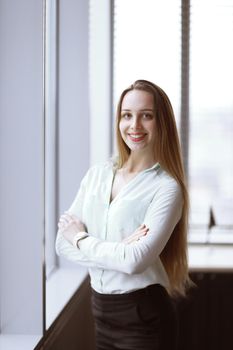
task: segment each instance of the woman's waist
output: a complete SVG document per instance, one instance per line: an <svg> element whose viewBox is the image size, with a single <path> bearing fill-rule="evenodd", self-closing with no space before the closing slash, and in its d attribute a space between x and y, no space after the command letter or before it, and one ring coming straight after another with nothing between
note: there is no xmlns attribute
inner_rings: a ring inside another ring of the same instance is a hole
<svg viewBox="0 0 233 350"><path fill-rule="evenodd" d="M123 273L116 271L108 270L94 269L90 268L89 271L91 283L91 287L98 293L103 294L124 294L131 293L136 291L147 287L150 285L159 284L165 288L169 287L169 283L167 275L165 271L159 269L153 268L148 268L143 272L139 274L130 274Z"/></svg>
<svg viewBox="0 0 233 350"><path fill-rule="evenodd" d="M125 293L118 294L114 294L100 293L94 289L92 287L91 290L92 294L95 298L103 300L119 300L119 301L123 300L127 301L128 300L137 300L141 298L142 296L147 295L152 295L156 292L167 293L165 287L158 283L155 283L142 288Z"/></svg>

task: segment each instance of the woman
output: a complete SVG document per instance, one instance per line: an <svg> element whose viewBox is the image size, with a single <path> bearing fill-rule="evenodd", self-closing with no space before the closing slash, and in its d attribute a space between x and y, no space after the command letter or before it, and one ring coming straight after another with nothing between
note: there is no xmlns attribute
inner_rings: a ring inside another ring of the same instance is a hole
<svg viewBox="0 0 233 350"><path fill-rule="evenodd" d="M186 252L187 217L188 213L188 196L186 187L179 142L172 107L167 96L161 88L146 80L138 80L122 93L118 104L116 129L117 135L118 156L116 160L92 167L87 173L82 182L78 193L69 210L60 218L56 244L57 253L89 268L92 292L92 302L96 331L97 350L122 349L154 350L161 349L175 349L177 340L177 323L173 297L177 295L184 295L189 283Z"/></svg>

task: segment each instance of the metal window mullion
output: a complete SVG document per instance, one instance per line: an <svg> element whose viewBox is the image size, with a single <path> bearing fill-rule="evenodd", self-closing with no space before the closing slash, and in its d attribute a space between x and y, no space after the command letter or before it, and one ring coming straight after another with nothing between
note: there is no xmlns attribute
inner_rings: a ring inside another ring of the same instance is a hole
<svg viewBox="0 0 233 350"><path fill-rule="evenodd" d="M190 69L189 71L190 63L190 0L182 0L181 5L181 47L181 105L180 126L181 144L183 156L184 166L187 178L188 178L189 168L189 132L190 120L189 122L190 114L189 106L190 94L189 88L190 76Z"/></svg>
<svg viewBox="0 0 233 350"><path fill-rule="evenodd" d="M46 94L46 77L45 73L46 61L46 0L43 0L43 52L42 56L43 65L42 63L43 69L43 98L42 96L43 102L43 115L42 117L43 121L42 136L43 140L42 144L43 150L42 149L43 159L43 240L42 245L43 243L42 250L42 303L43 307L42 314L42 327L43 335L45 335L46 329L46 275L45 252L45 235L46 231L45 224L45 194L46 196L45 187L45 157L46 159L45 150L46 152L45 145L45 140L46 136L45 133L46 111L46 102L45 98Z"/></svg>

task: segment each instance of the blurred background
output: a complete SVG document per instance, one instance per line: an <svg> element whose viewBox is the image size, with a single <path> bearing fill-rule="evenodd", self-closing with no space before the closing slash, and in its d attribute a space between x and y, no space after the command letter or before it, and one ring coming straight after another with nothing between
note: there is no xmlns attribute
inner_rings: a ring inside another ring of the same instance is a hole
<svg viewBox="0 0 233 350"><path fill-rule="evenodd" d="M54 249L58 217L69 207L75 196L82 178L89 166L107 160L115 151L115 112L120 92L137 79L146 79L154 82L165 90L173 105L181 143L190 196L189 245L188 249L190 274L196 285L185 300L177 300L180 328L179 349L233 349L231 334L233 318L233 185L233 64L233 0L4 0L0 0L0 239L0 349L26 349L94 350L94 331L90 305L89 281L86 269L57 258Z"/></svg>

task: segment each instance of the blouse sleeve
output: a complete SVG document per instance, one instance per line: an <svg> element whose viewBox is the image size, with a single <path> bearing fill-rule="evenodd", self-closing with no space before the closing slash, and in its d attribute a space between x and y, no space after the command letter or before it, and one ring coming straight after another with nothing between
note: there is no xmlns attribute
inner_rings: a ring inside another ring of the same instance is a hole
<svg viewBox="0 0 233 350"><path fill-rule="evenodd" d="M76 248L65 239L60 230L58 230L56 238L55 247L56 252L58 256L63 256L69 260L75 262L77 262L82 265L87 267L91 266L90 262L87 256L82 252L78 249ZM68 211L73 214L75 214L82 222L82 216L83 218L82 212L83 204L85 193L86 187L88 184L89 179L91 171L90 168L88 171L81 182L80 187L76 196Z"/></svg>
<svg viewBox="0 0 233 350"><path fill-rule="evenodd" d="M86 259L86 263L90 266L94 266L105 269L114 270L130 274L139 273L143 271L158 258L170 237L174 229L181 217L183 205L183 200L182 191L179 185L173 180L160 187L147 210L144 220L144 224L149 228L149 232L138 241L128 244L121 242L107 242L92 236L89 236L79 242L79 247L81 252Z"/></svg>

